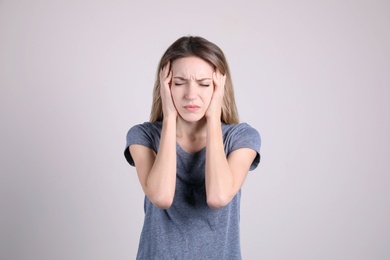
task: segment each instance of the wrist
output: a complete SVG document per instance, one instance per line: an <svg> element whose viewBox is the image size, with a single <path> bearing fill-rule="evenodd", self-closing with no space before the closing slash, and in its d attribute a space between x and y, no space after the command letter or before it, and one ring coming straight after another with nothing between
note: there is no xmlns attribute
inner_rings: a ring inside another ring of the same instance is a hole
<svg viewBox="0 0 390 260"><path fill-rule="evenodd" d="M221 120L220 115L214 115L216 116L212 116L206 117L206 121L208 126L215 126L220 127L222 123Z"/></svg>
<svg viewBox="0 0 390 260"><path fill-rule="evenodd" d="M163 122L171 123L172 121L172 123L176 123L177 115L175 114L169 114L167 115L163 115Z"/></svg>

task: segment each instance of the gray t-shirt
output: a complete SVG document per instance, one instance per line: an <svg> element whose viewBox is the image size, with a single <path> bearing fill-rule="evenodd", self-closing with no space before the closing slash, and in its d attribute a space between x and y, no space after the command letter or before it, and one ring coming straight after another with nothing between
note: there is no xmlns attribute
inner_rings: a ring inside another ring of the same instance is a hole
<svg viewBox="0 0 390 260"><path fill-rule="evenodd" d="M214 260L241 259L239 230L240 210L240 201L241 191L239 191L229 204L222 208L214 210L207 206L205 184L205 148L198 152L192 154L186 153L177 143L177 177L175 194L173 203L169 209L160 209L153 205L149 199L145 196L144 206L145 216L138 252L137 259L157 259L165 260L180 259L190 260L209 259ZM250 148L256 151L257 155L249 170L254 170L260 162L260 135L256 130L245 123L231 125L222 124L223 137L225 152L227 156L233 151L242 148ZM128 133L125 154L127 161L134 167L134 162L128 148L131 144L139 144L147 147L158 153L162 123L158 122L151 123L147 122L131 128Z"/></svg>

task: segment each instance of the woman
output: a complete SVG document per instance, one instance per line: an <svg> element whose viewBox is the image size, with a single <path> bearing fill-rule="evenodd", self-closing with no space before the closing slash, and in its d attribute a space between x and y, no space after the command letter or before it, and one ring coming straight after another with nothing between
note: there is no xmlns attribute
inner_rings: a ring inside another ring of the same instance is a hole
<svg viewBox="0 0 390 260"><path fill-rule="evenodd" d="M133 127L128 131L125 155L128 162L136 168L140 183L146 196L144 206L145 218L136 259L241 259L239 232L240 190L249 170L255 169L260 161L260 136L255 129L244 123L239 124L231 77L227 62L223 53L219 47L203 38L190 36L180 38L167 49L159 64L153 94L153 100L150 121Z"/></svg>

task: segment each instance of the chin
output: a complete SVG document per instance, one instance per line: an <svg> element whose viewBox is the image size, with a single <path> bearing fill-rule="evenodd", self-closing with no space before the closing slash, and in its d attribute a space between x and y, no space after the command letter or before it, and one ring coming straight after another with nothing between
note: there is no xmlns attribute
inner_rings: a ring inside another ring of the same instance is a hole
<svg viewBox="0 0 390 260"><path fill-rule="evenodd" d="M204 120L204 114L180 114L180 117L185 121L191 123L195 123L201 121L203 118Z"/></svg>

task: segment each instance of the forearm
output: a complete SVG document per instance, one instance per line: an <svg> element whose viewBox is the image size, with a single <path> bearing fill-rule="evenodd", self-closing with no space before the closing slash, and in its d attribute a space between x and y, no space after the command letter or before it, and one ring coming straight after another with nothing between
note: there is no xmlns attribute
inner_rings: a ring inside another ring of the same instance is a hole
<svg viewBox="0 0 390 260"><path fill-rule="evenodd" d="M215 208L219 208L225 206L231 200L234 195L233 193L234 187L234 180L225 154L222 134L221 121L218 119L210 119L207 121L206 166L206 189L207 201L210 207Z"/></svg>
<svg viewBox="0 0 390 260"><path fill-rule="evenodd" d="M154 204L162 208L168 208L173 201L176 183L176 117L169 117L164 119L162 127L160 143L154 164L148 176L146 185L149 199L151 199Z"/></svg>

